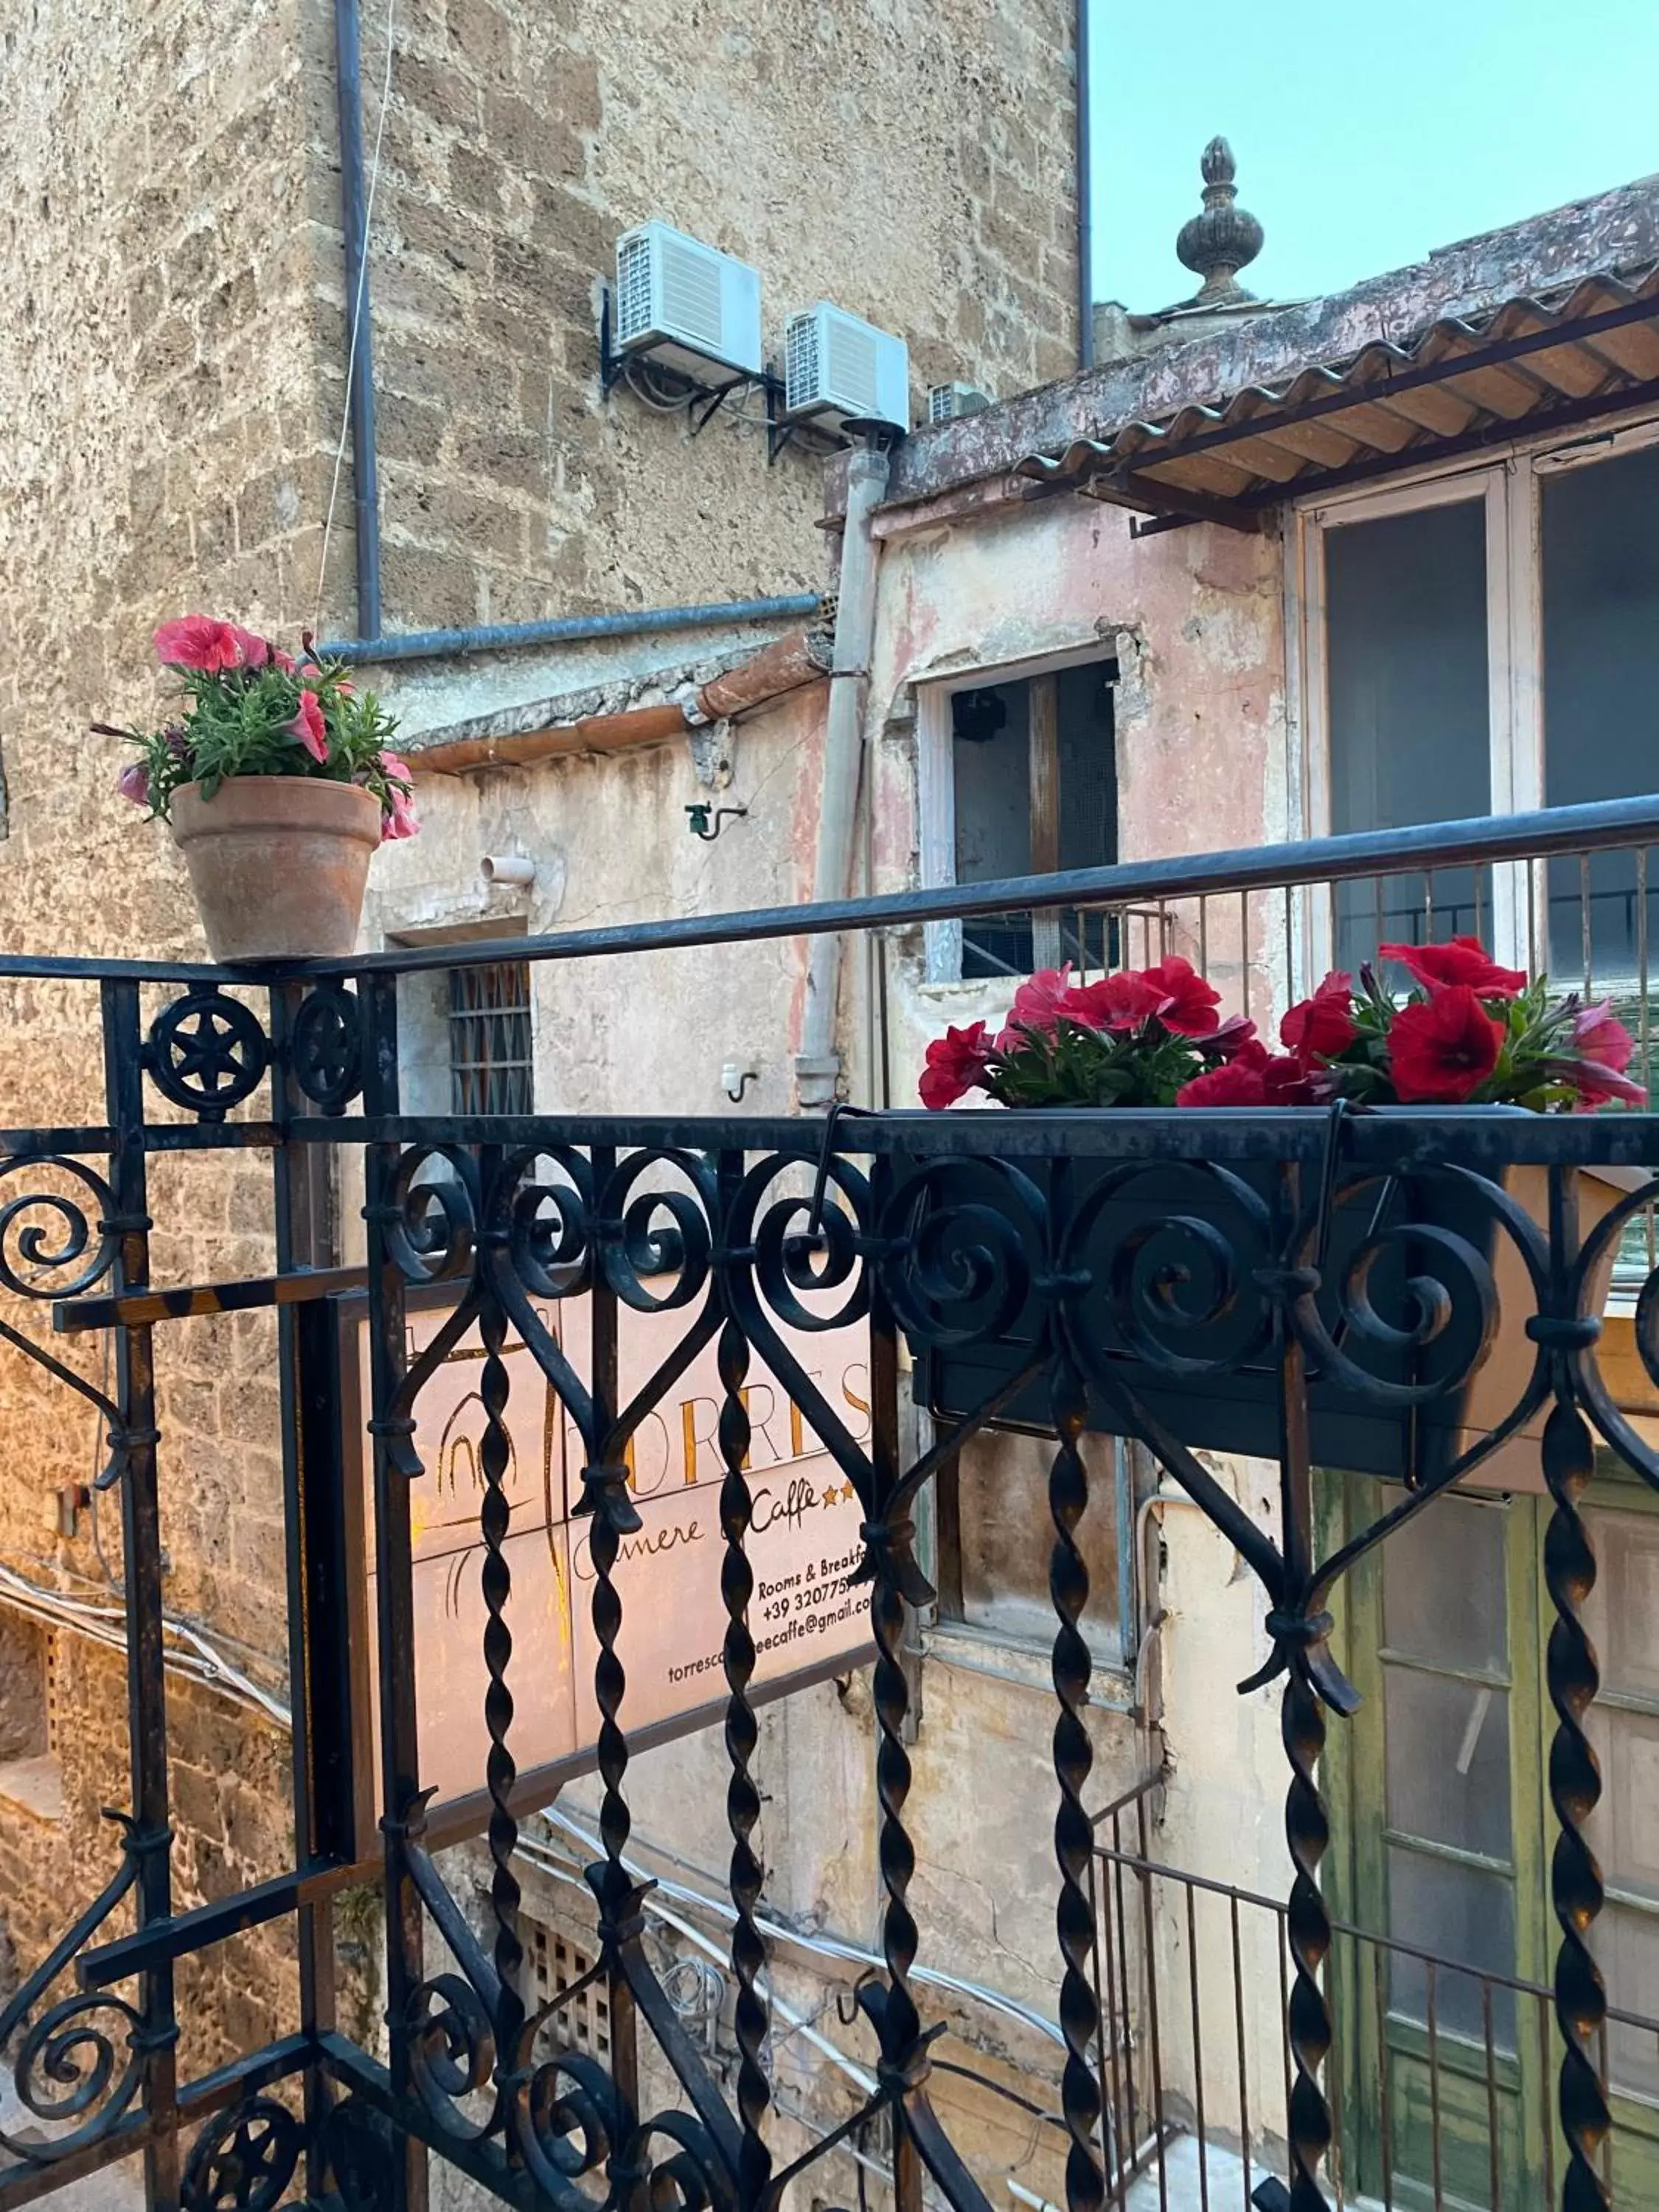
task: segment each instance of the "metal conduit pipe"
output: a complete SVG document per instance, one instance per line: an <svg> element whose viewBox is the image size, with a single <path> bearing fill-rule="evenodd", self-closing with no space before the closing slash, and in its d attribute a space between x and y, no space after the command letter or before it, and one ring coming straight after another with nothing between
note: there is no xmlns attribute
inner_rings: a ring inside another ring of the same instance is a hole
<svg viewBox="0 0 1659 2212"><path fill-rule="evenodd" d="M318 649L322 659L350 663L380 662L459 655L520 647L637 635L678 629L801 617L813 614L821 604L818 593L802 592L728 602L702 603L607 615L571 617L520 623L414 632L324 642Z"/></svg>
<svg viewBox="0 0 1659 2212"><path fill-rule="evenodd" d="M1076 166L1079 331L1079 359L1081 368L1092 367L1095 358L1092 268L1093 199L1091 172L1091 122L1090 100L1090 15L1091 0L1077 0L1075 39L1076 106L1075 156Z"/></svg>
<svg viewBox="0 0 1659 2212"><path fill-rule="evenodd" d="M361 86L362 60L358 0L335 0L337 85L348 353L348 398L352 458L357 624L364 637L377 636L382 623L376 416L373 358L373 327L368 273L367 210Z"/></svg>
<svg viewBox="0 0 1659 2212"><path fill-rule="evenodd" d="M875 622L875 591L878 552L870 524L884 494L890 471L887 453L873 441L856 450L848 461L838 599L824 740L820 817L812 895L814 902L842 900L848 894L864 744L862 723ZM803 1109L826 1109L835 1101L842 1064L835 1039L842 940L838 934L814 938L809 950L801 1039L795 1062L799 1104Z"/></svg>

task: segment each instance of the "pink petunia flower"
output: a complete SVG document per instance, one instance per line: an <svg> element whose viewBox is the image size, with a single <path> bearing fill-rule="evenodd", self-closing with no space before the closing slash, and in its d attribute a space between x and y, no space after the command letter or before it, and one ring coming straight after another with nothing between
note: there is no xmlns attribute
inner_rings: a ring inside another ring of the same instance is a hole
<svg viewBox="0 0 1659 2212"><path fill-rule="evenodd" d="M394 842L418 836L421 826L414 806L412 793L413 774L407 763L395 753L383 750L378 755L378 762L388 779L389 809L383 819L381 842Z"/></svg>
<svg viewBox="0 0 1659 2212"><path fill-rule="evenodd" d="M318 694L309 689L301 692L298 713L285 727L320 764L325 763L328 757L327 732Z"/></svg>
<svg viewBox="0 0 1659 2212"><path fill-rule="evenodd" d="M1037 971L1021 984L1014 997L1008 1018L1010 1024L1042 1035L1053 1035L1062 1011L1061 1003L1071 988L1072 967L1069 962L1059 968Z"/></svg>
<svg viewBox="0 0 1659 2212"><path fill-rule="evenodd" d="M142 763L131 762L122 768L116 780L115 787L117 793L124 799L137 805L149 806L150 799L147 773Z"/></svg>
<svg viewBox="0 0 1659 2212"><path fill-rule="evenodd" d="M155 632L154 645L158 658L164 665L198 672L217 672L242 665L239 639L249 635L224 622L200 615L191 615L164 624Z"/></svg>
<svg viewBox="0 0 1659 2212"><path fill-rule="evenodd" d="M236 643L240 665L251 671L257 671L265 666L272 659L272 648L265 639L239 626L229 625Z"/></svg>
<svg viewBox="0 0 1659 2212"><path fill-rule="evenodd" d="M1621 1075L1627 1069L1634 1049L1634 1041L1626 1026L1613 1016L1610 1002L1605 1001L1583 1008L1574 1018L1571 1032L1573 1050L1602 1066Z"/></svg>

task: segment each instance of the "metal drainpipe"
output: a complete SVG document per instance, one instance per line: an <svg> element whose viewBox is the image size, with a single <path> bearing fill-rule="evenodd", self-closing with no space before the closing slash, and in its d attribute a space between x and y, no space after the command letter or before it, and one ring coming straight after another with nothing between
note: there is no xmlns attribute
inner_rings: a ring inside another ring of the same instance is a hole
<svg viewBox="0 0 1659 2212"><path fill-rule="evenodd" d="M810 617L821 607L821 594L807 592L728 602L707 603L605 615L563 617L520 623L405 633L325 642L317 648L325 659L356 663L428 658L695 628Z"/></svg>
<svg viewBox="0 0 1659 2212"><path fill-rule="evenodd" d="M838 603L825 729L821 808L812 894L814 901L846 897L852 868L863 742L862 722L874 628L878 549L871 532L871 517L884 495L889 472L888 454L872 441L853 453L848 471ZM806 993L800 1047L795 1062L799 1104L804 1109L828 1108L835 1100L842 1062L835 1042L842 940L837 934L814 937L809 947Z"/></svg>
<svg viewBox="0 0 1659 2212"><path fill-rule="evenodd" d="M367 268L367 216L361 86L361 46L358 0L335 0L337 86L349 365L349 404L353 466L357 627L363 639L377 638L382 620L377 451L373 352L373 326ZM354 317L357 325L355 347L350 343Z"/></svg>
<svg viewBox="0 0 1659 2212"><path fill-rule="evenodd" d="M1092 272L1093 210L1090 85L1090 0L1077 0L1075 47L1076 89L1076 128L1078 295L1079 317L1079 356L1081 368L1091 368L1095 359Z"/></svg>

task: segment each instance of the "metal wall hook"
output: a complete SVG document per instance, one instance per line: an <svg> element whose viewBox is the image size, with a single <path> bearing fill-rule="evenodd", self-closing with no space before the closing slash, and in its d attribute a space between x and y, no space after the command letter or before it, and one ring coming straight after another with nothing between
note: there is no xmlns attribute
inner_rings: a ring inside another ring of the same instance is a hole
<svg viewBox="0 0 1659 2212"><path fill-rule="evenodd" d="M689 817L688 826L693 835L707 842L712 842L720 836L721 824L728 818L738 819L745 818L748 811L746 806L721 806L715 809L709 801L688 804L684 810Z"/></svg>

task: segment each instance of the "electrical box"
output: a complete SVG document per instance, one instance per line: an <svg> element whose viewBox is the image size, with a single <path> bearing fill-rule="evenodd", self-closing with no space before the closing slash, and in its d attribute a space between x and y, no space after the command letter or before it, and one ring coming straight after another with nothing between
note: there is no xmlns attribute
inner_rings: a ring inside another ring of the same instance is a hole
<svg viewBox="0 0 1659 2212"><path fill-rule="evenodd" d="M763 368L760 278L757 270L656 220L623 234L617 246L616 348L618 353L643 356L693 379L703 379L710 364L735 374L757 376Z"/></svg>
<svg viewBox="0 0 1659 2212"><path fill-rule="evenodd" d="M932 387L929 393L927 419L930 426L983 411L994 404L990 394L975 386L962 380Z"/></svg>
<svg viewBox="0 0 1659 2212"><path fill-rule="evenodd" d="M785 331L785 416L791 420L813 419L833 427L848 419L875 420L906 431L910 428L908 355L906 342L822 301L816 307L789 317Z"/></svg>

